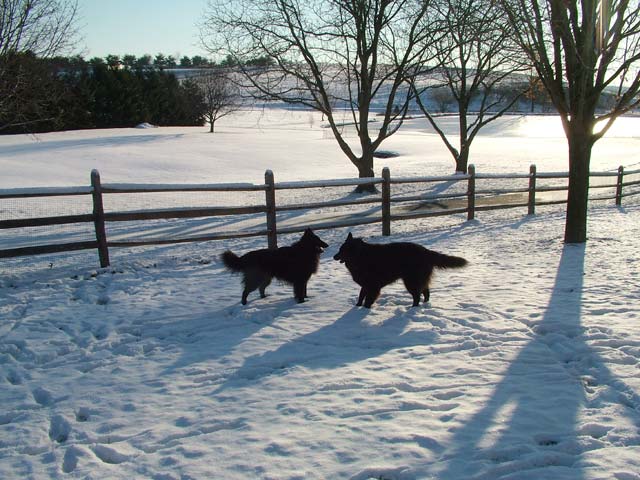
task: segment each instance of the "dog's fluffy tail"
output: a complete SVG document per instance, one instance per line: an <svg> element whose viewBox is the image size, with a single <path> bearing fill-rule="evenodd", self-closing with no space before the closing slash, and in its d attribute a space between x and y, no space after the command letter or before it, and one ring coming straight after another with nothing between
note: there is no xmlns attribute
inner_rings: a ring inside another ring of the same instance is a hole
<svg viewBox="0 0 640 480"><path fill-rule="evenodd" d="M432 251L432 262L435 267L444 269L449 268L460 268L466 266L468 263L468 261L462 257L452 256Z"/></svg>
<svg viewBox="0 0 640 480"><path fill-rule="evenodd" d="M221 255L221 259L225 266L232 271L239 272L243 270L243 263L241 258L231 251L227 250Z"/></svg>

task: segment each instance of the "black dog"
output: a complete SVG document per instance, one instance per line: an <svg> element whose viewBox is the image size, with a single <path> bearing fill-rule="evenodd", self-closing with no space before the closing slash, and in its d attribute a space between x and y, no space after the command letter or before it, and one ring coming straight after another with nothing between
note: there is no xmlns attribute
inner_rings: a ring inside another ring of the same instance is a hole
<svg viewBox="0 0 640 480"><path fill-rule="evenodd" d="M420 294L423 294L425 303L430 299L429 284L434 268L457 268L465 266L468 262L464 258L445 255L425 248L417 244L406 242L400 242L385 244L370 244L359 238L354 238L351 232L333 259L345 263L354 281L362 287L356 305L361 306L364 299L364 306L370 308L378 297L382 288L398 279L402 279L406 288L413 297L413 306L419 306Z"/></svg>
<svg viewBox="0 0 640 480"><path fill-rule="evenodd" d="M311 229L307 228L301 239L290 246L273 249L262 249L249 252L240 257L230 251L225 252L220 256L224 264L230 270L243 273L244 288L241 301L244 306L247 302L247 295L259 287L261 298L265 297L265 289L270 284L273 277L292 284L294 289L294 295L298 303L302 303L307 296L307 283L313 273L317 272L320 254L328 245L313 233Z"/></svg>

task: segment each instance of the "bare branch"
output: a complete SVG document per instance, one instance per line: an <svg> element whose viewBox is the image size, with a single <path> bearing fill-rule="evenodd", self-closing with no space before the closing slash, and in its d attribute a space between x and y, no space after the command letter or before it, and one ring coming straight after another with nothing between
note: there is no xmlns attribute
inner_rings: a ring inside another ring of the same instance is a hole
<svg viewBox="0 0 640 480"><path fill-rule="evenodd" d="M418 70L417 65L426 58L428 34L425 29L428 2L420 0L369 0L365 1L315 0L302 1L294 0L209 0L209 11L200 34L209 52L233 56L239 64L245 85L253 92L254 97L264 101L276 101L300 105L320 111L325 115L342 151L358 169L361 176L373 176L373 153L383 140L396 132L407 112L411 93L405 81ZM356 140L343 135L337 119L348 111L358 135ZM274 62L268 68L257 70L244 67L247 61L256 56L266 56ZM380 114L381 123L370 123L374 111Z"/></svg>
<svg viewBox="0 0 640 480"><path fill-rule="evenodd" d="M430 45L439 68L413 82L413 88L420 108L442 139L455 160L457 171L466 171L471 144L480 129L499 117L512 107L524 91L518 91L513 87L508 90L513 93L509 98L499 91L507 92L502 86L512 81L514 74L525 70L527 65L512 38L512 30L504 13L493 2L482 0L442 0L433 4L430 15L436 26L431 30L443 33ZM427 104L419 99L435 86L444 86L457 107L459 128L458 137L458 148L453 148L453 142L438 125L439 119L428 112Z"/></svg>

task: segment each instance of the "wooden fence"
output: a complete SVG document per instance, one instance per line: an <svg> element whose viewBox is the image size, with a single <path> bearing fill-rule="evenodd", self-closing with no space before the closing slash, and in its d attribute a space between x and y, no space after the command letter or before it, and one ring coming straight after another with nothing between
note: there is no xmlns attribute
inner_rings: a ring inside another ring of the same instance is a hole
<svg viewBox="0 0 640 480"><path fill-rule="evenodd" d="M558 200L541 200L536 198L536 193L568 190L566 186L537 186L537 179L568 179L568 173L538 173L534 164L526 174L479 174L471 164L466 175L399 178L392 178L388 168L384 168L381 177L297 182L275 182L273 172L266 170L264 184L135 185L113 184L102 184L97 170L91 171L91 186L62 188L24 189L0 190L0 199L86 195L92 195L93 212L89 214L57 216L25 219L0 220L0 230L93 222L96 240L52 244L5 249L0 249L0 258L89 249L97 249L101 267L109 266L109 248L207 241L258 236L266 236L269 249L277 247L277 235L300 232L309 227L316 229L336 228L376 223L382 223L382 235L391 235L391 222L396 221L454 214L467 214L467 219L473 219L478 211L526 207L528 214L535 214L535 206L567 203L566 199ZM239 232L220 232L194 237L146 240L114 241L107 238L107 222L142 221L160 219L178 219L253 214L265 214L265 228ZM265 204L246 206L154 209L129 212L104 212L103 196L107 194L177 192L251 192L264 191ZM380 215L360 217L320 224L278 228L278 212L318 209L367 204L380 204ZM365 184L381 185L381 195L300 204L276 205L276 191L282 190L357 186ZM622 198L640 194L640 190L624 192L624 187L639 185L640 180L625 181L625 176L640 174L640 170L625 172L622 166L615 172L591 172L591 177L615 177L615 183L592 185L590 189L615 188L615 194L590 199L615 200L615 205L621 205ZM392 185L443 183L455 184L466 181L466 188L457 193L426 195L409 195L391 196ZM391 205L409 202L444 202L448 202L449 208L436 211L418 211L392 214ZM528 179L528 187L505 189L476 189L477 180L495 181L501 179ZM516 193L527 201L494 201ZM477 202L492 197L493 202Z"/></svg>

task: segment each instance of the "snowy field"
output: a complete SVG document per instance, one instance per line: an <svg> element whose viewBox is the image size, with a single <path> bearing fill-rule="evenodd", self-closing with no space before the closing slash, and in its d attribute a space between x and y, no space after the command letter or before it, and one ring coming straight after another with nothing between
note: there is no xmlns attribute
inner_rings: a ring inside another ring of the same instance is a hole
<svg viewBox="0 0 640 480"><path fill-rule="evenodd" d="M592 203L586 246L564 246L562 206L540 208L531 218L522 209L480 213L469 223L464 215L393 223L391 238L380 237L380 225L356 227L350 231L376 242L407 240L470 260L467 268L436 273L430 303L414 308L401 283L387 287L371 310L355 307L358 290L344 266L331 259L350 230L323 230L317 234L330 245L309 285L310 300L296 304L290 287L273 282L263 300L254 293L245 307L240 305L240 279L224 270L217 256L227 247L239 253L266 246L265 238L111 250L112 267L99 270L96 251L0 260L0 479L383 479L387 480L536 479L640 479L640 203L635 196L616 208L612 201ZM209 135L204 128L169 128L64 132L34 136L0 136L0 188L87 185L91 168L100 169L103 182L164 183L262 182L265 169L273 169L277 181L355 177L355 170L326 135L321 118L306 112L266 111L236 116ZM567 171L566 143L556 117L506 117L474 142L472 163L483 173L526 172L533 162L540 171ZM376 162L376 173L385 165L397 176L452 174L453 163L438 138L417 119L381 147L400 156ZM594 149L592 170L637 169L640 162L640 119L624 118ZM0 218L15 214L21 205L0 205ZM296 240L297 234L278 238L281 246ZM309 200L322 200L327 194L318 188Z"/></svg>

